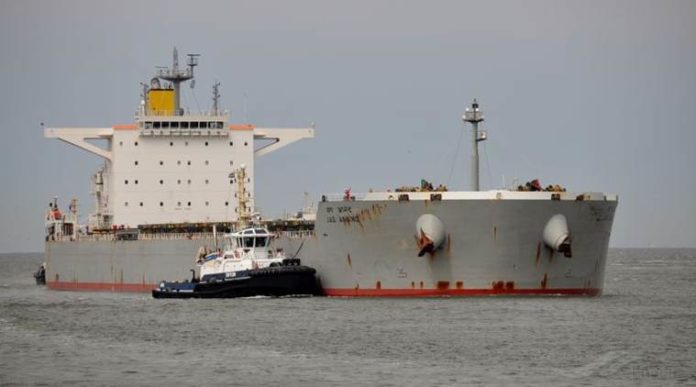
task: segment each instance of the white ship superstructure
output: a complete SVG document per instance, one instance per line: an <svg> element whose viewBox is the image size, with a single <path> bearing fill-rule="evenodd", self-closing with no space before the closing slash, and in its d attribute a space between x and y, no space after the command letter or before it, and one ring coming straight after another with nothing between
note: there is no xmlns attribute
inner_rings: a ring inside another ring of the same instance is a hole
<svg viewBox="0 0 696 387"><path fill-rule="evenodd" d="M231 183L230 172L245 165L248 181L246 192L253 208L254 188L254 157L262 156L298 140L313 137L314 128L257 128L249 124L228 124L230 114L219 109L219 91L216 83L213 94L213 108L207 112L192 114L180 107L179 98L180 83L193 79L197 56L190 55L187 68L179 70L176 49L172 68L160 70L145 89L143 101L135 117L135 123L102 128L45 128L45 137L59 139L104 158L104 165L92 178L96 208L89 221L89 229L95 230L157 224L210 223L235 222L238 215L235 198L237 185ZM105 140L106 146L102 148L90 142L94 140Z"/></svg>

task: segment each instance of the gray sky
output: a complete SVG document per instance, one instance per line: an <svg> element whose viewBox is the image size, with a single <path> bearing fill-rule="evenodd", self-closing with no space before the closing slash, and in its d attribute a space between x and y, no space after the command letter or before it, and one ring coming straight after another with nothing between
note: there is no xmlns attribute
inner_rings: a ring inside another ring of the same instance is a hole
<svg viewBox="0 0 696 387"><path fill-rule="evenodd" d="M479 1L379 1L182 2L178 1L0 1L0 39L2 90L0 98L0 128L5 138L0 143L0 252L43 251L43 217L48 201L56 194L65 206L70 197L78 197L83 215L93 208L88 178L102 161L60 141L43 139L40 122L52 127L103 126L131 122L139 99L139 82L150 79L156 65L169 65L172 47L201 55L195 91L186 90L183 101L191 108L210 107L210 87L215 80L222 82L223 104L233 112L232 122L244 122L243 93L248 95L248 121L258 126L306 126L315 121L317 136L257 160L257 202L267 216L300 209L306 190L316 199L323 193L338 193L350 185L355 192L417 184L423 178L464 190L468 186L469 166L467 135L456 153L464 108L477 96L484 110L489 138L482 149L481 180L484 189L501 187L503 180L540 178L543 184L559 183L574 191L602 191L620 194L611 246L696 246L696 1Z"/></svg>

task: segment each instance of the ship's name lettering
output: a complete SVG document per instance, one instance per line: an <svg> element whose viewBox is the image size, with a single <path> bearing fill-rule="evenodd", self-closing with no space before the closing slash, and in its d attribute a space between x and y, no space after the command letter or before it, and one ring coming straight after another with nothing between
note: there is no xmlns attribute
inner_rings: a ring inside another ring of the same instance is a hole
<svg viewBox="0 0 696 387"><path fill-rule="evenodd" d="M339 213L350 212L352 211L352 208L348 206L340 206L339 205L338 210Z"/></svg>

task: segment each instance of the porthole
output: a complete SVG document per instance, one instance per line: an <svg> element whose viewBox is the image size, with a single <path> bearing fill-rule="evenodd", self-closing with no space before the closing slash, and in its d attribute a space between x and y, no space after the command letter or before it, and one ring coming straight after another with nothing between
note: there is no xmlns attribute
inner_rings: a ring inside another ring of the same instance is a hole
<svg viewBox="0 0 696 387"><path fill-rule="evenodd" d="M127 180L126 180L123 182L127 185L129 181Z"/></svg>
<svg viewBox="0 0 696 387"><path fill-rule="evenodd" d="M210 145L209 144L206 140L205 145L206 146Z"/></svg>
<svg viewBox="0 0 696 387"><path fill-rule="evenodd" d="M160 180L159 182L162 186L163 184L163 180Z"/></svg>
<svg viewBox="0 0 696 387"><path fill-rule="evenodd" d="M123 141L120 141L119 144L119 146L123 146Z"/></svg>
<svg viewBox="0 0 696 387"><path fill-rule="evenodd" d="M162 167L163 164L163 161L161 160L160 159L159 163Z"/></svg>
<svg viewBox="0 0 696 387"><path fill-rule="evenodd" d="M141 207L143 207L143 202L140 202L139 205Z"/></svg>
<svg viewBox="0 0 696 387"><path fill-rule="evenodd" d="M205 206L209 206L209 202L207 200L205 203Z"/></svg>
<svg viewBox="0 0 696 387"><path fill-rule="evenodd" d="M179 159L177 162L177 165L181 165L181 161Z"/></svg>
<svg viewBox="0 0 696 387"><path fill-rule="evenodd" d="M163 208L164 203L162 202L159 203L161 208L162 206Z"/></svg>
<svg viewBox="0 0 696 387"><path fill-rule="evenodd" d="M134 182L137 186L138 183L138 180L134 180Z"/></svg>
<svg viewBox="0 0 696 387"><path fill-rule="evenodd" d="M177 181L177 184L181 184L181 180L179 178Z"/></svg>
<svg viewBox="0 0 696 387"><path fill-rule="evenodd" d="M233 161L232 160L228 163L231 165L233 165Z"/></svg>
<svg viewBox="0 0 696 387"><path fill-rule="evenodd" d="M128 202L126 202L124 203L125 207L128 207Z"/></svg>
<svg viewBox="0 0 696 387"><path fill-rule="evenodd" d="M229 204L226 200L225 205L226 206L230 205Z"/></svg>
<svg viewBox="0 0 696 387"><path fill-rule="evenodd" d="M187 161L187 165L191 166L189 165L191 165L191 161L189 161L191 160Z"/></svg>
<svg viewBox="0 0 696 387"><path fill-rule="evenodd" d="M209 180L207 178L205 181L205 184L209 184Z"/></svg>
<svg viewBox="0 0 696 387"><path fill-rule="evenodd" d="M180 207L181 206L181 202L177 202L177 206Z"/></svg>
<svg viewBox="0 0 696 387"><path fill-rule="evenodd" d="M185 146L188 146L189 144L187 140L185 143Z"/></svg>
<svg viewBox="0 0 696 387"><path fill-rule="evenodd" d="M191 184L191 180L189 178L187 181L187 184L191 185L189 184Z"/></svg>
<svg viewBox="0 0 696 387"><path fill-rule="evenodd" d="M172 142L170 142L170 146L173 146L175 144Z"/></svg>
<svg viewBox="0 0 696 387"><path fill-rule="evenodd" d="M231 140L229 143L230 146L233 146L233 142Z"/></svg>
<svg viewBox="0 0 696 387"><path fill-rule="evenodd" d="M137 160L135 162L134 160L134 165L138 166L137 165L139 164Z"/></svg>
<svg viewBox="0 0 696 387"><path fill-rule="evenodd" d="M138 146L138 142L136 142L138 141L134 142L134 146Z"/></svg>
<svg viewBox="0 0 696 387"><path fill-rule="evenodd" d="M209 165L209 161L207 160L206 159L204 164L207 165L205 166Z"/></svg>
<svg viewBox="0 0 696 387"><path fill-rule="evenodd" d="M189 202L186 204L190 207L191 206L191 202Z"/></svg>
<svg viewBox="0 0 696 387"><path fill-rule="evenodd" d="M248 142L246 142L245 141L244 146L247 146L248 144Z"/></svg>

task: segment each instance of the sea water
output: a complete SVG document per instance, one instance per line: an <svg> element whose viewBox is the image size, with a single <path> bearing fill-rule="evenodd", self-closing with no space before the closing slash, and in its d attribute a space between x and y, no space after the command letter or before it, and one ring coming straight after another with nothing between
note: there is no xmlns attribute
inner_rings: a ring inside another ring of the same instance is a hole
<svg viewBox="0 0 696 387"><path fill-rule="evenodd" d="M72 292L51 291L35 285L32 274L43 259L43 254L0 254L0 385L270 385L274 386L319 385L439 386L456 385L651 385L696 384L696 249L611 249L609 255L604 295L596 298L530 297L425 298L406 299L296 298L257 298L214 300L155 300L148 294Z"/></svg>

